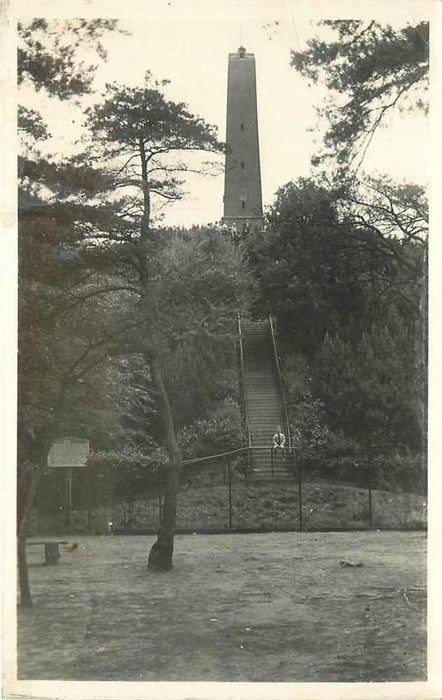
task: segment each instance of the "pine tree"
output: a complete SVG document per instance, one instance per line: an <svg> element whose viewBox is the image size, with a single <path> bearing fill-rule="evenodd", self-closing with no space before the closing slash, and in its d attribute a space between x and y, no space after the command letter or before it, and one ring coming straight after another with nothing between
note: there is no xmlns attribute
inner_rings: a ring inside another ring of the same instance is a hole
<svg viewBox="0 0 442 700"><path fill-rule="evenodd" d="M359 167L378 127L395 107L426 110L426 93L428 89L429 49L429 23L425 21L398 29L372 21L352 20L327 20L319 23L335 33L334 39L326 40L315 38L307 42L308 48L302 51L293 51L291 65L312 82L322 81L329 90L329 97L319 110L319 116L329 123L323 141L324 151L312 160L316 164L325 158L336 159L339 168Z"/></svg>

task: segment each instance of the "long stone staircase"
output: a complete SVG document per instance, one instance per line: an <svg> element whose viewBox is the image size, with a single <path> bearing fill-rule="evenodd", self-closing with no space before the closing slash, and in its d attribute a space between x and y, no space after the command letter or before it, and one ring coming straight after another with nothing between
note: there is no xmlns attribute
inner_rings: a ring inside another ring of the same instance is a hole
<svg viewBox="0 0 442 700"><path fill-rule="evenodd" d="M239 324L244 409L248 427L251 448L251 468L248 476L255 481L293 478L289 460L288 430L287 426L272 334L271 320L255 321L240 319ZM286 448L272 450L272 437L279 424L287 437Z"/></svg>

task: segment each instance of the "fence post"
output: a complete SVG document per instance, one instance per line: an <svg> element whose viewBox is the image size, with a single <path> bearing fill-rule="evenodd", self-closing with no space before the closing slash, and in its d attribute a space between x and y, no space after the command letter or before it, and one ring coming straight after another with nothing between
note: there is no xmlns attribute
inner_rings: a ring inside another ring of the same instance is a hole
<svg viewBox="0 0 442 700"><path fill-rule="evenodd" d="M162 519L162 499L161 478L161 474L159 469L158 471L158 496L159 516L159 525L161 525Z"/></svg>
<svg viewBox="0 0 442 700"><path fill-rule="evenodd" d="M40 526L41 504L42 500L41 496L42 488L42 476L41 471L39 471L37 489L35 500L37 506L36 509L36 517L35 530L35 534L39 534Z"/></svg>
<svg viewBox="0 0 442 700"><path fill-rule="evenodd" d="M89 465L86 467L87 471L86 475L87 479L87 530L88 534L92 534L92 520L93 498L93 486L91 466Z"/></svg>
<svg viewBox="0 0 442 700"><path fill-rule="evenodd" d="M297 469L298 473L298 506L299 530L302 531L303 529L303 521L302 498L302 473L301 464L299 460L298 461ZM292 453L292 458L294 463L294 453Z"/></svg>
<svg viewBox="0 0 442 700"><path fill-rule="evenodd" d="M371 461L371 456L370 454L367 470L367 482L368 498L369 520L369 526L371 530L373 527L373 519L372 496L372 484Z"/></svg>
<svg viewBox="0 0 442 700"><path fill-rule="evenodd" d="M231 466L230 462L231 461L227 462L228 474L228 495L229 515L229 529L232 529L232 483Z"/></svg>
<svg viewBox="0 0 442 700"><path fill-rule="evenodd" d="M271 469L272 479L274 476L274 449L275 448L271 447Z"/></svg>

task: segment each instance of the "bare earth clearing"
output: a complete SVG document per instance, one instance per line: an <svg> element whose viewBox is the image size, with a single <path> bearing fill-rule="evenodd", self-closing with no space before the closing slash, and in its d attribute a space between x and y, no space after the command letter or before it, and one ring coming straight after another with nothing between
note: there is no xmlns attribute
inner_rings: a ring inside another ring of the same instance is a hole
<svg viewBox="0 0 442 700"><path fill-rule="evenodd" d="M425 557L426 537L424 533L376 532L344 533L286 533L177 536L174 570L166 574L147 573L147 554L154 537L73 537L79 540L79 550L63 553L57 567L40 566L44 554L36 546L28 549L34 608L19 611L19 678L77 680L166 681L408 681L425 679Z"/></svg>

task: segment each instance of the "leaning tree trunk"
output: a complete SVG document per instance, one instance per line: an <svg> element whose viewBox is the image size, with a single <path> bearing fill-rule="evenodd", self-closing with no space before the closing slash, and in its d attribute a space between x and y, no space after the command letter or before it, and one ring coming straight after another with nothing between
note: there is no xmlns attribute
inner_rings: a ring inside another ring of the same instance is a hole
<svg viewBox="0 0 442 700"><path fill-rule="evenodd" d="M26 557L26 532L40 480L41 472L47 462L49 450L53 437L53 425L40 429L38 437L23 434L19 439L17 460L19 472L17 482L17 549L18 571L20 591L20 605L27 607L32 606L32 599L29 584Z"/></svg>
<svg viewBox="0 0 442 700"><path fill-rule="evenodd" d="M182 464L182 458L176 435L171 407L164 384L161 370L156 358L151 365L155 384L160 398L162 422L165 428L166 442L169 454L169 461L163 470L164 496L161 521L156 541L151 548L148 559L148 569L158 571L165 571L172 568L174 537L176 521L178 489L179 485L179 476Z"/></svg>
<svg viewBox="0 0 442 700"><path fill-rule="evenodd" d="M23 607L32 607L32 598L30 590L27 565L26 556L26 534L17 536L17 551L18 571L20 595L20 605Z"/></svg>
<svg viewBox="0 0 442 700"><path fill-rule="evenodd" d="M23 489L22 493L19 492L18 497L17 528L17 552L18 570L20 594L20 605L24 607L32 607L32 598L30 590L27 565L26 556L26 527L32 509L39 480L39 468L35 465L30 471L29 484L19 483L18 487Z"/></svg>
<svg viewBox="0 0 442 700"><path fill-rule="evenodd" d="M164 571L169 570L172 566L174 538L176 519L179 476L182 464L182 458L176 435L172 411L163 379L159 358L158 347L154 352L150 350L145 356L150 365L155 386L158 392L160 403L160 411L165 434L165 440L169 456L169 462L162 471L164 487L164 495L162 517L156 541L149 552L148 565L149 570ZM143 139L139 137L139 152L141 163L143 199L143 214L141 222L139 252L138 256L139 270L139 278L141 290L140 307L144 319L149 318L149 289L150 277L149 262L151 258L150 246L152 242L150 224L151 211L150 190L148 168L148 160Z"/></svg>

